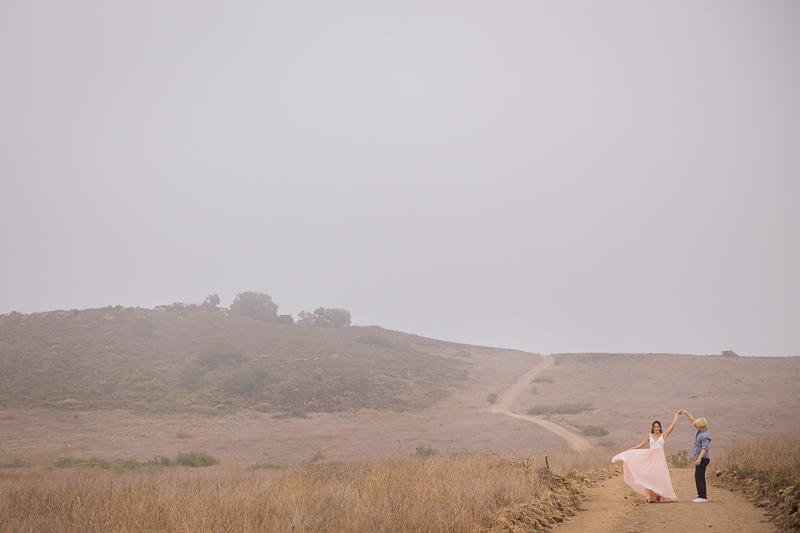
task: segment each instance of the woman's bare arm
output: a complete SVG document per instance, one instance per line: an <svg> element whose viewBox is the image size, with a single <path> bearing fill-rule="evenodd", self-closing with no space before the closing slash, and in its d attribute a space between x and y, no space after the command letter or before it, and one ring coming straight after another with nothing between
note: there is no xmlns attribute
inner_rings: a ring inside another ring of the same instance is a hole
<svg viewBox="0 0 800 533"><path fill-rule="evenodd" d="M649 441L649 436L648 436L639 444L638 445L631 448L629 449L639 449L644 447Z"/></svg>
<svg viewBox="0 0 800 533"><path fill-rule="evenodd" d="M685 414L691 423L693 424L695 423L695 419L691 414L684 410L682 410L678 412L684 414Z"/></svg>
<svg viewBox="0 0 800 533"><path fill-rule="evenodd" d="M673 430L676 424L679 414L677 411L672 422L670 426L664 431L663 435L665 439Z"/></svg>

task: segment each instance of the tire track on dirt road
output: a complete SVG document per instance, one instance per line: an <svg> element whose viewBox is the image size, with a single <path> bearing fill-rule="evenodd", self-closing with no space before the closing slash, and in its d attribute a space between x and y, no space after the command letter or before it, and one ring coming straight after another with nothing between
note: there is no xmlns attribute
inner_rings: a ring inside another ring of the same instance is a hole
<svg viewBox="0 0 800 533"><path fill-rule="evenodd" d="M497 395L497 401L486 409L487 411L525 420L536 424L555 434L564 438L575 451L582 451L592 448L591 443L584 437L574 433L559 425L542 418L516 413L510 410L510 404L527 389L532 379L545 369L554 363L554 358L548 355L540 355L542 361L518 377L516 381Z"/></svg>

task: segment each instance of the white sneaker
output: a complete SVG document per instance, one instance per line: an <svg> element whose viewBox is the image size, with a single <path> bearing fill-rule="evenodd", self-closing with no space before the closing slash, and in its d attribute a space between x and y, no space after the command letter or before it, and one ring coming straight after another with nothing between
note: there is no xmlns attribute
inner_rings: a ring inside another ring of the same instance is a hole
<svg viewBox="0 0 800 533"><path fill-rule="evenodd" d="M699 497L693 500L694 503L702 503L707 502L707 499L705 498L699 498Z"/></svg>

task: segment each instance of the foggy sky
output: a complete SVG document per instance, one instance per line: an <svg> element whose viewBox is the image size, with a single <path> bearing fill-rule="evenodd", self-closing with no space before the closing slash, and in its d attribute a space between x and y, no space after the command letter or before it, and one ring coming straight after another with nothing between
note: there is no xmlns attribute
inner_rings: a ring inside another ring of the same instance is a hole
<svg viewBox="0 0 800 533"><path fill-rule="evenodd" d="M548 353L568 351L718 353L728 348L742 355L800 356L800 4L796 2L99 2L60 3L5 0L0 12L0 313L199 302L217 292L226 307L240 291L270 293L284 314L330 306L350 309L354 321L446 340Z"/></svg>

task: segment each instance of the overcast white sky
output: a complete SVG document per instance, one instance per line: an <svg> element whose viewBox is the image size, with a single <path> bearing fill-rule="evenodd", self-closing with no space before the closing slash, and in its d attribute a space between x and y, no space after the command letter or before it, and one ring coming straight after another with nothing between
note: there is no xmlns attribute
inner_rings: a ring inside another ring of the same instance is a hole
<svg viewBox="0 0 800 533"><path fill-rule="evenodd" d="M323 306L347 308L358 325L376 325L440 339L550 353L567 351L716 353L729 348L742 355L800 356L800 6L799 2L259 2L46 2L3 0L0 14L0 313L199 302L216 292L227 307L239 291L268 292L286 314Z"/></svg>

